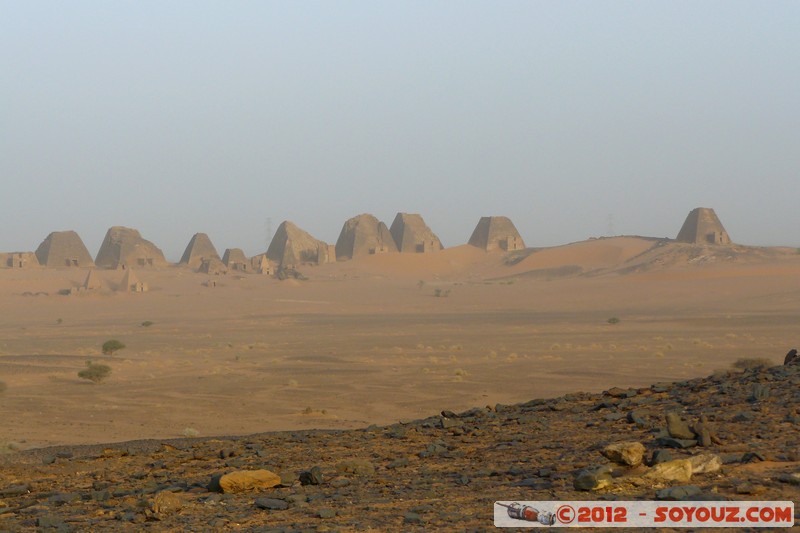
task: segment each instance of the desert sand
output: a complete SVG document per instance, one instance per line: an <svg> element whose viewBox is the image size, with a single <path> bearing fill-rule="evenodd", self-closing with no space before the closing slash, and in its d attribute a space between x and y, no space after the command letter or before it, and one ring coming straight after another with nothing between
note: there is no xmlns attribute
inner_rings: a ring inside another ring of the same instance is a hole
<svg viewBox="0 0 800 533"><path fill-rule="evenodd" d="M319 266L298 266L307 280L284 280L251 274L206 275L180 265L135 271L151 290L140 294L114 292L122 271L95 270L105 288L66 296L58 293L84 283L87 268L0 270L0 378L8 387L0 396L0 441L14 441L24 449L46 446L191 436L237 435L289 429L353 428L423 417L444 409L459 411L478 406L515 403L580 391L599 392L611 386L634 387L707 375L741 358L760 357L779 365L788 350L800 343L800 256L795 249L696 245L634 236L592 240L551 248L494 254L466 245L426 254L377 254ZM77 377L87 360L111 365L112 375L97 385ZM111 356L101 354L102 343L117 338L127 347Z"/></svg>

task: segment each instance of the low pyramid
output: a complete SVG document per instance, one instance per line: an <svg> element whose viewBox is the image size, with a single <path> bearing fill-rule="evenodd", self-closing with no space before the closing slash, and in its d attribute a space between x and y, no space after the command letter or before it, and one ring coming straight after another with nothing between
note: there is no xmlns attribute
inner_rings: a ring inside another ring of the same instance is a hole
<svg viewBox="0 0 800 533"><path fill-rule="evenodd" d="M147 284L140 281L131 269L127 268L117 291L126 292L146 292L148 288Z"/></svg>
<svg viewBox="0 0 800 533"><path fill-rule="evenodd" d="M210 257L212 258L203 258L198 268L198 272L214 275L219 275L227 273L227 268L220 258Z"/></svg>
<svg viewBox="0 0 800 533"><path fill-rule="evenodd" d="M96 273L94 269L90 269L85 280L84 284L82 285L82 289L87 290L96 290L101 289L105 286L97 273Z"/></svg>
<svg viewBox="0 0 800 533"><path fill-rule="evenodd" d="M199 268L204 260L217 259L215 260L222 262L215 248L207 234L203 233L196 233L191 239L187 246L179 263L187 265L192 268Z"/></svg>
<svg viewBox="0 0 800 533"><path fill-rule="evenodd" d="M94 267L95 265L86 247L78 234L74 231L59 231L50 233L42 242L37 249L35 253L38 260L41 265L49 267Z"/></svg>
<svg viewBox="0 0 800 533"><path fill-rule="evenodd" d="M399 251L403 253L418 253L436 251L444 249L439 239L425 223L420 214L397 213L397 214L390 228L390 232Z"/></svg>
<svg viewBox="0 0 800 533"><path fill-rule="evenodd" d="M108 230L95 260L97 267L102 268L114 269L124 267L162 267L168 264L161 250L151 242L143 239L137 230L119 226L114 226Z"/></svg>
<svg viewBox="0 0 800 533"><path fill-rule="evenodd" d="M12 252L10 253L4 253L0 254L0 268L5 267L17 269L21 269L36 268L41 266L35 253L33 252Z"/></svg>
<svg viewBox="0 0 800 533"><path fill-rule="evenodd" d="M506 217L502 216L493 216L489 217L482 217L475 228L467 244L481 248L487 251L510 251L524 249L525 247L524 243L512 221Z"/></svg>
<svg viewBox="0 0 800 533"><path fill-rule="evenodd" d="M714 210L710 208L695 208L688 215L676 238L677 241L700 244L718 244L722 245L731 243L731 239L722 225Z"/></svg>
<svg viewBox="0 0 800 533"><path fill-rule="evenodd" d="M241 249L237 248L229 248L225 250L222 261L229 270L246 271L250 270L250 263Z"/></svg>
<svg viewBox="0 0 800 533"><path fill-rule="evenodd" d="M308 233L289 221L283 221L278 228L270 243L266 254L267 258L279 264L282 269L296 266L302 263L319 263L319 251L321 247L327 247L326 243L315 238Z"/></svg>
<svg viewBox="0 0 800 533"><path fill-rule="evenodd" d="M397 252L397 247L387 226L371 214L361 214L346 221L337 240L335 249L337 258L344 259L373 254Z"/></svg>

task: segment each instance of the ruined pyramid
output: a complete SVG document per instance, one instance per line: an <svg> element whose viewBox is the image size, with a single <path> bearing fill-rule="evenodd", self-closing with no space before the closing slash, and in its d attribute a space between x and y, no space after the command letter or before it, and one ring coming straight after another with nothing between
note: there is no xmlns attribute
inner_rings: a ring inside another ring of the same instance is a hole
<svg viewBox="0 0 800 533"><path fill-rule="evenodd" d="M81 288L84 290L97 290L101 289L105 286L97 273L96 273L94 269L90 269L84 282Z"/></svg>
<svg viewBox="0 0 800 533"><path fill-rule="evenodd" d="M215 248L207 234L203 233L196 233L191 239L186 248L179 263L187 265L195 270L200 267L204 260L215 259L220 262L222 262Z"/></svg>
<svg viewBox="0 0 800 533"><path fill-rule="evenodd" d="M229 248L225 250L222 261L229 270L233 270L245 272L251 270L250 263L241 249L237 248Z"/></svg>
<svg viewBox="0 0 800 533"><path fill-rule="evenodd" d="M700 244L730 244L731 240L716 214L714 210L710 208L695 208L688 215L676 238L677 241Z"/></svg>
<svg viewBox="0 0 800 533"><path fill-rule="evenodd" d="M37 268L41 266L34 252L12 252L10 253L0 253L0 268L6 267L10 268L19 269Z"/></svg>
<svg viewBox="0 0 800 533"><path fill-rule="evenodd" d="M118 288L118 291L123 292L146 292L148 288L147 284L140 281L139 279L130 268L126 268L126 269L121 282Z"/></svg>
<svg viewBox="0 0 800 533"><path fill-rule="evenodd" d="M321 249L325 249L328 245L324 242L315 238L308 233L289 221L282 221L271 241L266 254L267 258L278 264L280 268L291 268L304 263L319 263Z"/></svg>
<svg viewBox="0 0 800 533"><path fill-rule="evenodd" d="M198 272L214 275L219 275L227 273L227 268L225 264L217 257L212 257L208 258L203 258L198 268Z"/></svg>
<svg viewBox="0 0 800 533"><path fill-rule="evenodd" d="M525 247L524 243L512 221L508 218L503 216L492 216L481 218L475 228L467 244L481 248L487 251L510 251L524 249Z"/></svg>
<svg viewBox="0 0 800 533"><path fill-rule="evenodd" d="M95 265L87 249L82 240L76 232L71 230L67 231L59 231L50 233L42 242L37 249L35 253L38 260L41 265L49 267L94 267Z"/></svg>
<svg viewBox="0 0 800 533"><path fill-rule="evenodd" d="M335 250L337 259L350 259L360 256L373 254L397 252L397 247L387 226L371 214L361 214L350 219L345 222L336 243Z"/></svg>
<svg viewBox="0 0 800 533"><path fill-rule="evenodd" d="M137 230L119 226L114 226L108 230L95 260L96 265L101 268L115 269L125 267L162 267L168 264L161 250L151 242L143 239Z"/></svg>
<svg viewBox="0 0 800 533"><path fill-rule="evenodd" d="M439 239L425 223L420 214L397 213L397 214L390 228L390 232L399 251L403 253L418 253L438 251L444 248Z"/></svg>

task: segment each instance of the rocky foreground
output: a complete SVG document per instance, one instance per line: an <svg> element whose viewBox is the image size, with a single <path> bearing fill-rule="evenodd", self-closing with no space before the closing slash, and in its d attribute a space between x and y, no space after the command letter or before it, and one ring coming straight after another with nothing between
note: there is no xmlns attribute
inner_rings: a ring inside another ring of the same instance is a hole
<svg viewBox="0 0 800 533"><path fill-rule="evenodd" d="M800 501L800 363L785 366L716 373L709 377L636 389L612 389L600 394L578 393L516 405L498 405L385 426L352 431L295 431L222 438L132 442L101 446L60 447L13 453L0 457L0 531L193 531L216 530L275 531L364 531L419 530L476 531L493 529L493 502L497 500L687 499Z"/></svg>

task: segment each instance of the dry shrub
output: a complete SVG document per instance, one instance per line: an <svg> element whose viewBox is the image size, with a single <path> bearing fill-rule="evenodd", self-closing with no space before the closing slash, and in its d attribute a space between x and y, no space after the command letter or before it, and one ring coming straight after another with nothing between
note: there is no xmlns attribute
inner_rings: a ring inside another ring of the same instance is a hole
<svg viewBox="0 0 800 533"><path fill-rule="evenodd" d="M744 370L750 369L765 368L773 366L772 362L765 358L741 358L736 361L732 364L733 368Z"/></svg>

